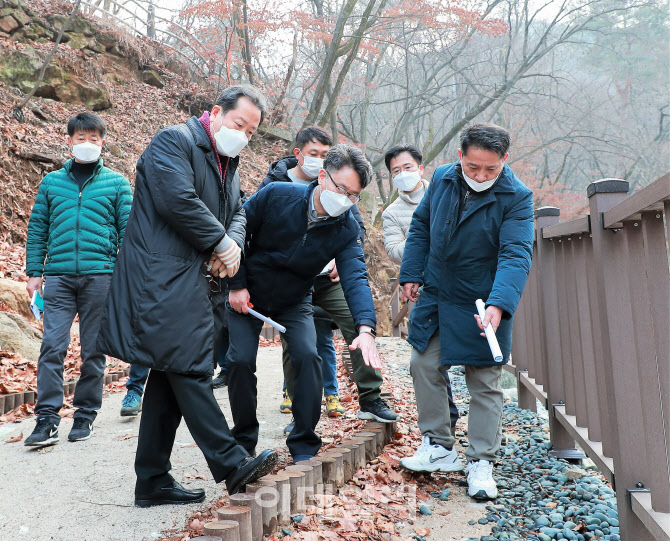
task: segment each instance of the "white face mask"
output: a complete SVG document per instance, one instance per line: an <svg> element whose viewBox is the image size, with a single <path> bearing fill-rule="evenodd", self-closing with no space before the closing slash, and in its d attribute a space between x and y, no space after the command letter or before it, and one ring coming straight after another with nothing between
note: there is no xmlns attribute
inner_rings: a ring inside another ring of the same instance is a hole
<svg viewBox="0 0 670 541"><path fill-rule="evenodd" d="M242 131L229 128L223 125L214 135L217 149L219 154L233 158L237 157L243 148L247 145L249 141L246 135Z"/></svg>
<svg viewBox="0 0 670 541"><path fill-rule="evenodd" d="M392 178L392 180L398 189L405 192L413 190L421 179L421 175L419 171L402 171Z"/></svg>
<svg viewBox="0 0 670 541"><path fill-rule="evenodd" d="M102 147L98 145L89 142L85 142L72 146L72 153L77 160L84 163L91 163L96 162L99 158L101 153Z"/></svg>
<svg viewBox="0 0 670 541"><path fill-rule="evenodd" d="M504 162L500 171L496 177L490 181L478 182L466 175L461 161L462 174L464 179L470 188L471 189L476 192L482 192L487 190L493 186L498 180L501 175L504 168Z"/></svg>
<svg viewBox="0 0 670 541"><path fill-rule="evenodd" d="M321 188L320 201L328 215L332 217L336 217L342 214L352 207L354 203L345 195Z"/></svg>
<svg viewBox="0 0 670 541"><path fill-rule="evenodd" d="M300 166L302 170L306 176L312 179L316 178L323 167L324 159L315 157L307 156L303 156L304 160L303 165Z"/></svg>

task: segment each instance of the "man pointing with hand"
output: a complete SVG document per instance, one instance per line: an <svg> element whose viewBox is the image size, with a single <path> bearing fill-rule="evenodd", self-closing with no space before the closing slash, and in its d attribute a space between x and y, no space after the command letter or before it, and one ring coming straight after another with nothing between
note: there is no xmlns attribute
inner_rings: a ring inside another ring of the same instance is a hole
<svg viewBox="0 0 670 541"><path fill-rule="evenodd" d="M234 422L233 436L252 455L258 440L259 426L257 418L256 358L262 322L247 314L250 301L256 310L286 327L285 338L295 372L293 410L295 424L287 439L287 445L295 463L310 458L318 452L322 441L314 431L320 416L322 382L321 365L317 353L311 291L315 278L334 257L341 283L358 334L350 349L360 348L365 363L377 369L382 365L375 343L376 318L359 233L359 227L350 210L371 180L372 168L360 149L347 145L337 145L328 152L317 178L307 186L281 182L271 183L251 197L244 206L247 220L247 242L244 261L239 271L230 281L229 309L228 316L230 339L227 360L229 379L228 389Z"/></svg>
<svg viewBox="0 0 670 541"><path fill-rule="evenodd" d="M500 447L503 395L500 383L502 363L495 363L482 329L491 322L506 362L509 358L512 338L512 319L530 270L533 239L532 193L514 174L506 163L510 141L509 133L498 125L480 124L463 129L460 140L459 161L438 167L426 193L413 215L399 276L404 297L417 302L411 314L408 341L413 347L410 363L418 410L418 424L423 439L415 455L399 460L402 467L416 472L455 471L462 469L450 426L447 387L443 372L453 365L464 365L466 382L470 395L468 430L469 445L465 453L468 461L468 494L475 499L494 499L498 494L492 474L496 453ZM474 314L476 299L485 299L486 309L483 322Z"/></svg>

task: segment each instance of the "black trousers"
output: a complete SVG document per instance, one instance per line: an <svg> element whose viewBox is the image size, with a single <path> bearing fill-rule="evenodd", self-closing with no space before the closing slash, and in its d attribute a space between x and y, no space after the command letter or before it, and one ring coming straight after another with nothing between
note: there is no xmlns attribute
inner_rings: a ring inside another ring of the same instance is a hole
<svg viewBox="0 0 670 541"><path fill-rule="evenodd" d="M171 469L170 458L177 429L183 417L191 434L205 457L214 479L217 483L223 481L248 454L235 440L231 434L224 416L215 398L210 384L212 376L168 373L151 369L146 386L135 463L137 479L135 493L141 494L169 485L173 479L169 473Z"/></svg>
<svg viewBox="0 0 670 541"><path fill-rule="evenodd" d="M322 380L321 363L316 350L316 333L314 325L312 305L307 301L273 314L264 314L286 327L285 339L288 345L291 361L295 370L293 405L292 409L295 427L287 438L287 445L292 456L303 455L315 455L321 447L321 440L315 431L321 412L321 392ZM250 453L254 450L258 440L259 426L257 415L257 394L256 361L260 334L263 323L252 316L241 314L228 307L228 325L230 341L226 362L229 379L228 390L234 425L232 433L236 440Z"/></svg>

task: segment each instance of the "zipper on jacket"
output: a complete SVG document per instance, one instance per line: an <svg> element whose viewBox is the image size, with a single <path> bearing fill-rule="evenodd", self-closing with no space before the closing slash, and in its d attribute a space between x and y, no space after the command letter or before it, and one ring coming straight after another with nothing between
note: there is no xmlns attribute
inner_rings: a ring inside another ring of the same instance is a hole
<svg viewBox="0 0 670 541"><path fill-rule="evenodd" d="M76 217L75 240L75 274L79 276L79 263L78 250L79 228L80 216L82 197L83 189L83 185L81 190L79 191L77 213Z"/></svg>

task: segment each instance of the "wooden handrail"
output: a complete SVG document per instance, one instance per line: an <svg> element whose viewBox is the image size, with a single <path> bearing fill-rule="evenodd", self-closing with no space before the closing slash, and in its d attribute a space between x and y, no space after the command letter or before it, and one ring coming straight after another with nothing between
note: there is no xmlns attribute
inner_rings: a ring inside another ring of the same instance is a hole
<svg viewBox="0 0 670 541"><path fill-rule="evenodd" d="M670 200L670 172L629 197L611 209L603 213L603 226L609 229L616 228L620 228L622 222L627 221L639 220L641 218L640 213L648 211L662 211L664 202Z"/></svg>

